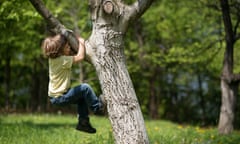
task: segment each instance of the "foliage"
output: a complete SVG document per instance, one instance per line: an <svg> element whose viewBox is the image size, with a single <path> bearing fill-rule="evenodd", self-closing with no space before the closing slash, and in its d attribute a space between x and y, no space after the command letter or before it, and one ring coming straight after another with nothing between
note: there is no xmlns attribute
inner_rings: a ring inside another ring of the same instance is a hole
<svg viewBox="0 0 240 144"><path fill-rule="evenodd" d="M43 29L40 17L26 1L20 2L16 0L10 0L1 2L0 13L0 29L1 33L0 38L1 51L0 49L1 57L1 70L5 73L1 73L1 79L3 79L3 82L1 86L2 89L9 90L0 94L5 95L9 94L9 99L12 105L21 107L17 100L25 99L30 97L29 93L30 87L31 74L33 71L32 67L41 53L39 46L42 35L37 31L41 31ZM24 100L24 105L26 105L28 101ZM12 99L17 99L16 102ZM8 72L10 77L7 76ZM26 73L28 75L23 75ZM18 83L18 85L15 84Z"/></svg>
<svg viewBox="0 0 240 144"><path fill-rule="evenodd" d="M70 143L89 144L113 144L114 142L112 135L110 123L108 119L103 117L97 117L91 116L91 121L93 126L97 128L97 133L93 135L79 132L74 129L76 124L76 117L72 115L54 115L50 114L38 115L18 115L13 114L9 115L1 115L0 118L1 129L0 130L0 139L2 144L36 144L40 143L51 144L57 143L62 144ZM230 135L226 136L221 136L217 134L217 130L212 127L206 128L202 128L198 126L176 124L169 121L152 121L146 120L146 126L149 136L150 142L153 144L195 144L193 143L203 144L207 143L216 144L222 143L227 144L235 144L239 142L240 138L238 130L234 132Z"/></svg>
<svg viewBox="0 0 240 144"><path fill-rule="evenodd" d="M127 38L127 48L126 53L129 70L133 80L136 91L142 105L143 112L149 115L149 106L150 108L149 97L155 93L158 109L159 117L170 119L176 121L184 121L195 122L201 119L203 124L210 123L215 125L217 120L220 102L220 95L219 78L223 56L224 47L221 41L222 37L221 13L207 7L206 3L191 1L185 1L177 2L174 0L162 0L156 2L143 16L140 20L135 23L133 27L130 27L129 34Z"/></svg>
<svg viewBox="0 0 240 144"><path fill-rule="evenodd" d="M225 44L223 43L224 33L223 26L221 22L221 14L218 8L218 1L203 0L197 1L181 0L183 1L169 0L157 0L143 16L137 21L132 23L125 38L125 45L126 63L136 91L145 118L157 118L168 119L180 122L188 122L206 125L216 125L218 118L220 106L220 84L219 80L222 63ZM28 1L9 0L0 2L0 29L1 33L0 38L1 52L0 65L0 81L1 79L0 92L1 96L0 101L1 108L5 107L8 95L10 107L13 111L27 110L32 109L32 111L48 111L53 110L49 106L47 95L48 69L47 60L42 58L40 46L41 40L47 35L45 22ZM78 34L87 39L91 32L91 23L88 8L88 1L76 0L71 2L62 0L54 1L48 0L44 0L47 6L56 17L68 28L72 29ZM73 75L73 85L79 84L79 74L83 77L83 82L89 82L99 96L101 92L99 83L93 66L87 63L83 63L80 67L75 67ZM238 57L239 53L236 49L234 54L235 64L234 72L240 72ZM239 111L236 115L236 127L239 122L240 118ZM149 108L154 104L155 113ZM135 0L126 0L125 3L131 3ZM238 41L235 46L239 48L240 44ZM236 23L236 17L233 16L233 22ZM237 106L238 107L240 99L238 99Z"/></svg>

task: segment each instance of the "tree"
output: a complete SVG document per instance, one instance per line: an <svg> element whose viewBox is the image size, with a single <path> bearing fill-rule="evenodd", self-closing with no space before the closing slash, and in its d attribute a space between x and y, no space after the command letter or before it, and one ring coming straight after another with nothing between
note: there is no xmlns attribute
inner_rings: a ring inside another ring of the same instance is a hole
<svg viewBox="0 0 240 144"><path fill-rule="evenodd" d="M143 118L133 85L125 64L124 47L123 42L129 23L140 17L151 4L154 0L138 0L129 6L121 1L123 0L108 0L104 1L94 0L89 1L90 6L91 18L93 26L92 29L92 34L86 42L86 53L89 59L96 69L100 82L102 90L107 106L110 122L111 122L116 143L125 143L138 144L149 143ZM66 32L66 30L62 24L46 9L41 0L30 0L33 5L36 9L46 20L52 30L56 33ZM77 40L70 32L67 38L70 44L73 48L77 48Z"/></svg>
<svg viewBox="0 0 240 144"><path fill-rule="evenodd" d="M240 3L237 1L232 1L231 5L235 8L231 10L230 9L230 8L228 0L220 0L220 4L222 13L223 22L225 30L225 40L226 44L222 70L221 81L222 101L221 110L218 127L220 135L221 134L228 134L232 132L233 130L233 124L234 120L236 96L237 96L239 83L240 79L240 74L234 74L233 68L234 64L234 45L236 41L240 38L238 33L237 32L240 21L239 8L240 10ZM231 12L236 14L234 15L237 16L236 21L234 27L232 23Z"/></svg>

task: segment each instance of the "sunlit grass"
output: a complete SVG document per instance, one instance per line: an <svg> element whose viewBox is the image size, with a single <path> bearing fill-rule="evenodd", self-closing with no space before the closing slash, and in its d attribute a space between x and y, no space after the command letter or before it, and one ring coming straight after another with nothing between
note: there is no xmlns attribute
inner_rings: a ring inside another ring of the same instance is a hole
<svg viewBox="0 0 240 144"><path fill-rule="evenodd" d="M198 126L183 125L177 124L167 121L146 121L147 129L150 139L151 143L156 144L240 144L240 133L239 131L235 131L230 135L225 136L219 135L217 129L215 128L202 128Z"/></svg>
<svg viewBox="0 0 240 144"><path fill-rule="evenodd" d="M92 124L98 129L98 133L93 135L80 132L75 130L75 127L77 123L77 117L72 115L49 115L45 114L43 115L11 115L1 116L0 121L1 125L0 132L0 143L3 144L95 144L99 144L112 143L113 140L109 134L111 131L111 127L107 119L103 118L91 117Z"/></svg>
<svg viewBox="0 0 240 144"><path fill-rule="evenodd" d="M97 133L92 135L74 130L77 122L77 117L73 115L55 115L43 114L39 115L35 114L12 114L10 115L0 115L0 143L3 144L67 144L112 144L114 143L111 126L109 120L105 117L99 117L91 116L91 122L93 126L97 129ZM149 138L151 144L238 144L240 141L240 135L239 131L234 131L234 133L230 135L226 136L219 136L216 128L202 128L197 126L183 125L177 124L167 121L150 121L146 120L145 123Z"/></svg>

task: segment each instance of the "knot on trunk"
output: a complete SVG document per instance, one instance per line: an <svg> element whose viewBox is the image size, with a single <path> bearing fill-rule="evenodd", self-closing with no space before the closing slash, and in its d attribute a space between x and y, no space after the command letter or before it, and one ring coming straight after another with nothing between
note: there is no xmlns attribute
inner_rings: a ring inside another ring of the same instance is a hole
<svg viewBox="0 0 240 144"><path fill-rule="evenodd" d="M127 110L132 110L136 108L137 108L138 102L136 99L128 98L122 98L124 99L120 99L119 102L120 105L128 107L127 108Z"/></svg>

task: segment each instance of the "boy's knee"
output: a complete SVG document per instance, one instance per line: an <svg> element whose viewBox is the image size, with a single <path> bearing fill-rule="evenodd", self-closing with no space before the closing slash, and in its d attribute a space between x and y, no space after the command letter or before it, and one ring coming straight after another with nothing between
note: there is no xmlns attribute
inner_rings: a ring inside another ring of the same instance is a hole
<svg viewBox="0 0 240 144"><path fill-rule="evenodd" d="M84 83L80 85L84 88L82 89L86 89L85 90L91 89L90 85L86 83Z"/></svg>

